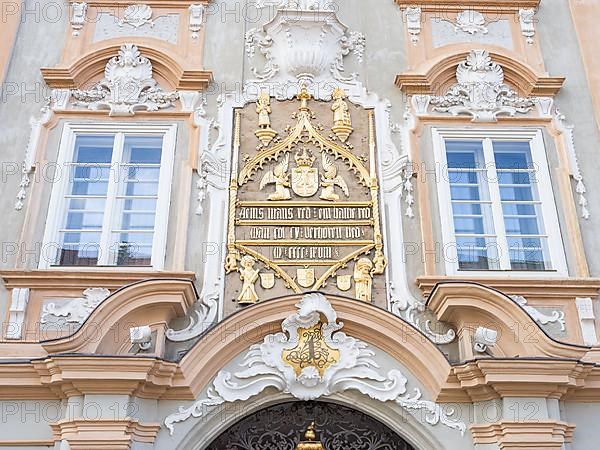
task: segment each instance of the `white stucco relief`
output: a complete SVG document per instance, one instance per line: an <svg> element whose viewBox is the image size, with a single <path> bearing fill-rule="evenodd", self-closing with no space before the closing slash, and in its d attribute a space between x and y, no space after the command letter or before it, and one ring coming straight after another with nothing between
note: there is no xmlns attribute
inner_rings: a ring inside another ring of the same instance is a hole
<svg viewBox="0 0 600 450"><path fill-rule="evenodd" d="M192 417L201 417L217 406L227 403L247 400L260 394L270 387L291 395L299 400L312 400L351 390L382 402L394 402L403 408L423 410L425 422L431 425L441 424L464 434L466 427L465 423L452 419L452 414L433 401L423 399L421 391L415 387L411 393L407 387L407 379L399 369L392 369L384 374L376 361L377 351L364 342L347 335L342 331L343 323L337 321L337 314L327 299L320 293L307 294L297 305L298 311L283 321L282 332L266 336L261 344L252 345L235 372L223 370L218 373L205 397L186 407L180 407L179 411L168 416L164 422L172 435L176 424ZM328 361L323 367L312 364L295 366L292 359L282 356L301 346L301 333L319 324L323 358Z"/></svg>
<svg viewBox="0 0 600 450"><path fill-rule="evenodd" d="M145 4L132 4L125 8L121 17L105 11L99 11L94 21L95 23L93 42L97 42L108 39L119 37L135 36L156 38L173 44L177 44L179 22L180 20L180 14L176 13L172 13L154 17L154 13L151 7Z"/></svg>
<svg viewBox="0 0 600 450"><path fill-rule="evenodd" d="M117 56L110 59L105 68L104 79L88 90L74 89L71 94L76 100L75 105L84 106L91 110L108 110L110 116L129 116L134 115L136 111L153 111L173 107L180 94L176 92L164 92L153 77L152 65L149 59L141 55L138 47L133 44L123 44L120 49Z"/></svg>
<svg viewBox="0 0 600 450"><path fill-rule="evenodd" d="M528 304L528 303L524 296L514 295L510 297L514 302L521 306L531 317L534 320L542 325L547 325L553 323L559 324L561 331L566 331L565 312L557 309L551 311L550 315L546 314L532 306Z"/></svg>
<svg viewBox="0 0 600 450"><path fill-rule="evenodd" d="M63 317L67 323L75 323L82 324L93 311L97 307L110 295L110 291L105 288L89 288L82 292L84 297L72 299L66 299L62 301L52 301L44 304L40 317L40 322L43 324L48 323L52 316L55 318Z"/></svg>
<svg viewBox="0 0 600 450"><path fill-rule="evenodd" d="M298 92L294 87L300 82L306 84L315 99L329 99L333 89L330 82L335 81L348 92L356 85L357 74L345 75L344 58L352 53L360 63L366 46L363 33L351 31L339 21L335 12L328 7L329 2L317 1L290 1L278 9L274 18L262 27L249 30L246 34L246 54L252 64L259 55L264 61L261 68L252 65L251 70L254 77L248 84L260 84L262 88L269 88L269 92L277 98L291 98ZM315 10L320 10L316 15Z"/></svg>
<svg viewBox="0 0 600 450"><path fill-rule="evenodd" d="M518 13L520 26L522 35L526 38L527 44L532 45L534 41L532 40L535 35L535 18L536 10L532 8L521 8Z"/></svg>
<svg viewBox="0 0 600 450"><path fill-rule="evenodd" d="M80 32L83 28L85 24L86 20L87 7L87 3L83 2L71 2L71 16L70 20L72 31L72 36L79 36Z"/></svg>

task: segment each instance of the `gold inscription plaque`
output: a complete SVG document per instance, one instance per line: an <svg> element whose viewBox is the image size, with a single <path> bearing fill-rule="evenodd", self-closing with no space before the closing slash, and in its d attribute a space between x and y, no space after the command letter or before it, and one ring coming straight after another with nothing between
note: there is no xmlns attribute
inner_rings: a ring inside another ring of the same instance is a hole
<svg viewBox="0 0 600 450"><path fill-rule="evenodd" d="M226 267L227 276L226 295L241 304L249 304L275 296L312 290L343 293L371 303L374 291L385 289L382 277L386 265L380 223L379 196L373 111L351 104L343 90L336 89L330 102L315 101L304 87L294 101L271 101L265 93L261 94L256 103L236 110L234 116L234 163L231 176ZM273 129L281 130L276 138Z"/></svg>

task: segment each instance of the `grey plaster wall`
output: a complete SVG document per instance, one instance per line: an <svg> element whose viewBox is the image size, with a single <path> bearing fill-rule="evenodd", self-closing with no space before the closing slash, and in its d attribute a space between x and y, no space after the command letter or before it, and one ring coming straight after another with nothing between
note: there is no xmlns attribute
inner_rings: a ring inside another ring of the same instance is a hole
<svg viewBox="0 0 600 450"><path fill-rule="evenodd" d="M568 0L542 1L537 17L537 37L540 41L546 67L550 75L565 76L566 81L556 98L556 104L567 117L567 121L575 126L575 142L578 158L588 189L587 196L592 215L589 220L579 219L590 271L592 276L600 276L600 260L597 256L600 250L600 243L597 238L597 231L600 226L600 216L597 212L600 201L600 192L596 187L597 174L600 173L600 158L598 158L598 150L600 142L600 133L596 124L592 102L577 38L569 7Z"/></svg>

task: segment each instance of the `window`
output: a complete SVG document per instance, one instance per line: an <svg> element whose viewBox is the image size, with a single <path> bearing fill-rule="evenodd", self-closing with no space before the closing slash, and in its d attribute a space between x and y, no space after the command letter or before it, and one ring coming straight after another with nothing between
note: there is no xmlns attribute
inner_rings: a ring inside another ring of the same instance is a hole
<svg viewBox="0 0 600 450"><path fill-rule="evenodd" d="M467 132L455 130L434 130L434 146L439 169L438 186L444 242L444 255L448 272L506 270L515 271L548 271L566 273L564 255L547 163L540 131L489 131Z"/></svg>
<svg viewBox="0 0 600 450"><path fill-rule="evenodd" d="M138 125L108 126L82 126L66 125L62 138L45 237L45 243L40 266L136 266L162 268L166 241L166 233L176 126L143 127Z"/></svg>

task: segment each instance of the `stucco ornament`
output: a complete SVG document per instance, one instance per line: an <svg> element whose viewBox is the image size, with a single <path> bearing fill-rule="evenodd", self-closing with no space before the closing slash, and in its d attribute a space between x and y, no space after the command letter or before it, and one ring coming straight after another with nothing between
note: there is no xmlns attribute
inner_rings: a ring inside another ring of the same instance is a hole
<svg viewBox="0 0 600 450"><path fill-rule="evenodd" d="M546 325L552 323L559 323L561 331L566 331L566 326L565 315L564 311L558 310L553 310L550 315L545 314L534 307L528 304L524 296L514 295L510 297L514 302L521 306L531 317L534 320L542 325Z"/></svg>
<svg viewBox="0 0 600 450"><path fill-rule="evenodd" d="M456 18L456 22L454 25L456 33L457 32L461 31L472 35L477 33L488 34L488 29L485 22L485 18L482 13L474 10L466 10L459 13Z"/></svg>
<svg viewBox="0 0 600 450"><path fill-rule="evenodd" d="M255 79L249 82L270 88L270 93L278 98L292 98L296 93L290 86L297 87L302 84L311 86L311 92L316 98L330 99L332 89L332 78L340 83L353 84L357 77L356 73L349 76L344 75L344 58L352 53L360 63L364 54L365 40L363 33L349 31L347 27L339 21L335 12L326 6L330 2L290 1L277 10L275 17L261 28L256 28L248 31L245 38L246 54L252 62L257 56L257 49L264 61L261 68L250 67ZM316 15L314 9L322 11Z"/></svg>
<svg viewBox="0 0 600 450"><path fill-rule="evenodd" d="M415 46L418 42L422 27L422 9L417 6L406 7L405 14L407 29L411 39L411 41Z"/></svg>
<svg viewBox="0 0 600 450"><path fill-rule="evenodd" d="M240 366L240 370L234 373L223 370L215 378L205 397L165 418L165 426L173 433L175 424L193 417L201 417L210 408L229 402L244 401L256 396L268 388L274 388L303 401L315 399L350 390L354 390L382 402L392 401L405 408L425 410L425 421L431 425L441 424L465 433L466 425L451 418L452 412L431 401L423 400L420 390L415 388L412 394L406 389L407 379L398 369L392 369L384 374L374 359L375 353L366 343L346 335L342 330L343 323L337 321L337 315L329 302L321 293L309 293L296 306L299 310L283 321L282 332L264 337L263 343L252 345Z"/></svg>
<svg viewBox="0 0 600 450"><path fill-rule="evenodd" d="M175 330L169 327L165 334L167 339L176 342L182 342L199 336L217 321L219 293L215 291L202 296L200 301L196 304L195 308L190 317L189 324L184 328L180 330Z"/></svg>
<svg viewBox="0 0 600 450"><path fill-rule="evenodd" d="M526 42L530 45L534 44L533 38L535 34L535 18L536 10L532 8L523 8L518 10L519 19L522 35L526 38Z"/></svg>
<svg viewBox="0 0 600 450"><path fill-rule="evenodd" d="M105 78L89 90L73 90L72 95L76 100L75 105L85 105L91 110L109 110L109 116L129 116L134 115L136 111L152 111L172 107L179 96L177 92L164 92L153 77L152 65L149 59L141 55L138 47L133 44L124 44L120 49L117 56L110 59L105 68Z"/></svg>
<svg viewBox="0 0 600 450"><path fill-rule="evenodd" d="M206 6L203 4L193 4L188 7L189 13L189 28L191 35L193 39L197 39L199 36L199 32L202 28Z"/></svg>
<svg viewBox="0 0 600 450"><path fill-rule="evenodd" d="M86 19L86 14L88 5L84 2L72 2L71 5L71 18L72 36L79 36L81 30L84 26Z"/></svg>
<svg viewBox="0 0 600 450"><path fill-rule="evenodd" d="M578 202L580 209L582 218L589 219L591 214L590 213L588 201L586 197L587 190L577 157L574 135L574 126L567 123L565 115L556 107L553 112L553 125L561 137L565 148L566 148L569 161L569 173L576 182L575 191L578 197Z"/></svg>
<svg viewBox="0 0 600 450"><path fill-rule="evenodd" d="M65 317L66 322L73 323L83 323L96 307L100 305L110 294L109 290L105 288L88 288L83 293L84 297L73 299L61 305L55 302L51 302L43 306L40 321L42 323L47 323L50 316L61 317Z"/></svg>
<svg viewBox="0 0 600 450"><path fill-rule="evenodd" d="M523 98L518 96L517 92L504 83L504 73L502 67L493 61L486 50L472 50L465 60L458 65L456 72L457 83L450 88L444 96L431 97L429 103L434 111L447 112L455 116L463 114L471 115L474 122L495 122L498 115L505 115L514 116L518 113L527 114L535 105L535 100L531 98Z"/></svg>
<svg viewBox="0 0 600 450"><path fill-rule="evenodd" d="M145 4L134 4L127 7L124 12L123 17L119 22L119 26L129 25L135 28L138 28L142 26L147 24L153 27L154 23L151 18L153 13L152 8Z"/></svg>

